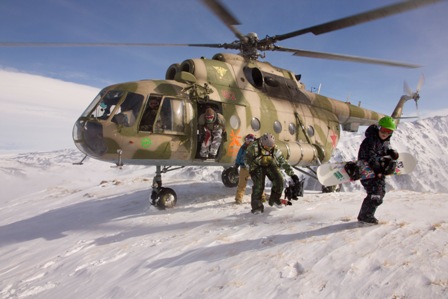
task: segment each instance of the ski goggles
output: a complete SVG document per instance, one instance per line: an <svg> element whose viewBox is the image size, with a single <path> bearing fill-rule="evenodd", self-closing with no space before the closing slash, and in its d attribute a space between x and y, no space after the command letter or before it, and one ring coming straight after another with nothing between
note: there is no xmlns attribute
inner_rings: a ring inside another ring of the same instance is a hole
<svg viewBox="0 0 448 299"><path fill-rule="evenodd" d="M393 131L393 130L383 127L380 127L379 131L384 134L391 135L392 135Z"/></svg>
<svg viewBox="0 0 448 299"><path fill-rule="evenodd" d="M214 115L206 115L205 118L208 123L211 123L214 119Z"/></svg>

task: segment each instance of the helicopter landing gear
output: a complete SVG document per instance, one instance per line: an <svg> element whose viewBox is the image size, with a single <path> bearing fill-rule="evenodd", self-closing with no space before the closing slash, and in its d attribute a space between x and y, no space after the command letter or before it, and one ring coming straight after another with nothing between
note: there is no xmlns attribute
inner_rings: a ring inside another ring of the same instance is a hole
<svg viewBox="0 0 448 299"><path fill-rule="evenodd" d="M183 166L174 169L170 169L170 167L163 167L163 170L159 164L156 168L156 174L153 179L152 190L151 194L150 199L151 204L159 208L159 209L174 208L177 202L177 194L173 189L169 188L162 187L162 178L161 174L166 172L183 168Z"/></svg>
<svg viewBox="0 0 448 299"><path fill-rule="evenodd" d="M238 185L239 179L239 173L237 168L235 167L230 167L228 168L223 170L221 177L223 184L227 187L235 187Z"/></svg>
<svg viewBox="0 0 448 299"><path fill-rule="evenodd" d="M167 188L162 187L154 189L153 190L151 194L152 205L153 205L161 209L172 208L176 205L177 201L177 196L174 190L170 188Z"/></svg>

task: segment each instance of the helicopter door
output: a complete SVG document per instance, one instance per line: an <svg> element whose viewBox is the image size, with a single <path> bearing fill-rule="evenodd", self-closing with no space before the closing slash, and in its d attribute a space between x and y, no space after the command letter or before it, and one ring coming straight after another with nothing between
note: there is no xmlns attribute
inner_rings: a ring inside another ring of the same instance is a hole
<svg viewBox="0 0 448 299"><path fill-rule="evenodd" d="M195 159L199 159L203 160L208 158L201 157L201 147L205 137L204 131L200 129L199 122L199 118L205 113L208 108L211 108L217 113L223 114L222 109L222 103L210 102L211 101L204 103L198 103L197 108L197 113L198 111L197 118L197 147L196 152ZM222 142L221 144L216 155L216 157L220 157L220 155L222 151Z"/></svg>

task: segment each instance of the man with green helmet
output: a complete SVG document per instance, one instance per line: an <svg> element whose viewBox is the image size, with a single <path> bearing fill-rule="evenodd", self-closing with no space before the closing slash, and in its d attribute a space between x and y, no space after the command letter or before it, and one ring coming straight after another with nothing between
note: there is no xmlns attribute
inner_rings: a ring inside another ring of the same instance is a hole
<svg viewBox="0 0 448 299"><path fill-rule="evenodd" d="M259 139L255 141L247 148L244 161L252 179L253 183L251 198L252 213L256 214L263 213L264 209L262 198L264 190L266 176L272 183L271 193L269 199L269 205L271 206L275 205L279 207L282 206L280 198L282 194L284 185L284 179L280 169L283 168L288 175L293 179L294 183L298 183L299 179L285 159L282 153L275 143L275 139L273 135L265 132Z"/></svg>
<svg viewBox="0 0 448 299"><path fill-rule="evenodd" d="M368 163L376 175L373 179L360 180L367 193L367 195L362 204L358 217L358 221L363 222L378 224L378 220L374 217L377 207L382 204L386 192L385 175L393 173L396 167L396 161L399 156L397 151L393 149L390 144L390 139L393 133L396 129L396 125L394 119L389 116L384 116L379 120L378 125L372 125L368 127L365 133L365 138L360 147L358 155L358 160L362 160Z"/></svg>

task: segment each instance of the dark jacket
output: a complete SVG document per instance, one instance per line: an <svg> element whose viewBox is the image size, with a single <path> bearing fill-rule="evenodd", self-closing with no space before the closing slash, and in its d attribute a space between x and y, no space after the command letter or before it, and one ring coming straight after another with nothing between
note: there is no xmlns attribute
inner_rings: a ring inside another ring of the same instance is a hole
<svg viewBox="0 0 448 299"><path fill-rule="evenodd" d="M377 173L381 171L380 161L381 157L386 156L391 148L390 139L392 135L387 138L383 141L379 136L379 127L376 125L372 125L367 128L365 134L365 138L361 144L358 154L358 160L362 160L368 162L369 166Z"/></svg>

